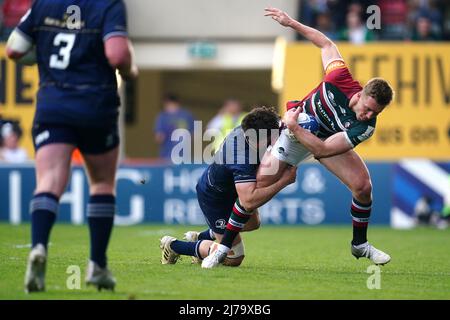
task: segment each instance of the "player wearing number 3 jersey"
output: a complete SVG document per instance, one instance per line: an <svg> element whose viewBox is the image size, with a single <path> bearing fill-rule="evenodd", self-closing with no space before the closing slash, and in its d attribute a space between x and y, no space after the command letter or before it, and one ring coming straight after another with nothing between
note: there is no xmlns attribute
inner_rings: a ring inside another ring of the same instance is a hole
<svg viewBox="0 0 450 320"><path fill-rule="evenodd" d="M72 151L77 147L82 153L89 178L90 196L87 211L91 242L91 250L86 282L99 288L113 289L116 281L107 267L106 252L113 225L115 210L115 176L117 167L119 139L118 128L118 109L120 101L117 91L116 68L125 80L135 77L138 71L132 60L132 48L127 35L126 10L122 0L35 0L31 8L11 35L6 46L9 58L20 61L34 52L39 71L40 80L32 133L36 152L36 169L37 185L30 206L32 233L32 249L29 256L25 280L25 291L44 291L48 239L58 211L60 197L64 191L69 177Z"/></svg>

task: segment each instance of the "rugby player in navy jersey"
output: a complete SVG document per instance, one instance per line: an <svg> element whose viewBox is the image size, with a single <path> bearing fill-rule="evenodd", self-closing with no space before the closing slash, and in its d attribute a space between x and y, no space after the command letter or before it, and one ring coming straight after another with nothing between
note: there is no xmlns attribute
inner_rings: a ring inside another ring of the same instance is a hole
<svg viewBox="0 0 450 320"><path fill-rule="evenodd" d="M291 18L284 12L275 8L266 8L265 16L269 16L283 26L292 28L321 49L322 61L325 73L324 80L302 100L287 102L288 111L282 119L286 126L272 149L264 157L257 175L258 187L270 185L277 180L288 166L297 166L305 159L312 155L347 186L352 193L352 202L350 210L353 226L353 238L351 242L351 252L356 258L365 257L370 259L373 263L382 265L388 263L392 257L367 242L367 229L372 206L372 184L366 165L353 148L373 135L377 117L393 99L393 90L387 82L380 78L371 79L364 87L352 77L335 44L322 33ZM233 225L234 216L232 213L218 250L203 260L202 267L211 268L218 266L231 248L231 243L240 230ZM300 112L305 112L316 118L320 126L317 136L300 127L297 120ZM278 169L274 175L274 168Z"/></svg>
<svg viewBox="0 0 450 320"><path fill-rule="evenodd" d="M286 186L296 181L296 167L286 168L277 181L263 188L256 188L256 174L262 157L271 143L279 134L279 116L271 109L264 107L254 109L242 119L242 125L234 129L227 137L215 155L213 163L205 170L196 187L198 200L201 209L210 229L198 234L193 232L187 233L187 241L182 241L170 236L164 236L161 240L160 247L162 251L161 263L166 264L175 264L181 254L192 256L200 260L207 256L213 247L215 238L220 242L232 212L239 217L235 220L235 225L247 231L256 230L259 226L259 217L256 209L268 201L277 193ZM235 266L240 265L245 255L243 242L239 234L232 242L232 249L225 260L225 264ZM240 221L245 218L245 223Z"/></svg>
<svg viewBox="0 0 450 320"><path fill-rule="evenodd" d="M44 291L49 235L58 213L59 201L66 187L71 170L71 156L75 148L79 149L83 156L88 177L90 196L87 211L91 247L85 283L101 288L114 290L116 281L107 266L107 248L113 226L115 211L115 181L118 158L119 135L118 130L118 109L120 102L117 90L116 69L125 80L137 77L137 69L132 60L132 48L128 38L125 6L122 0L36 0L8 39L7 53L10 58L19 60L35 51L40 79L32 134L36 153L36 188L30 204L32 244L25 277L25 290L29 292Z"/></svg>

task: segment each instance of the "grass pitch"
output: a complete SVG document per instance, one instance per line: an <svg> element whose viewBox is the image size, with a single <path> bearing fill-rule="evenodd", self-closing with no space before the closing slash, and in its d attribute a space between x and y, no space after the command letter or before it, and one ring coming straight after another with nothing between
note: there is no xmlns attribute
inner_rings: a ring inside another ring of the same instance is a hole
<svg viewBox="0 0 450 320"><path fill-rule="evenodd" d="M23 292L23 280L29 247L30 229L28 225L18 226L0 224L0 299L233 299L433 299L450 299L450 230L420 229L401 231L372 226L369 230L369 238L373 244L391 255L393 261L381 268L380 289L368 289L367 282L372 273L366 273L371 261L364 259L356 260L350 253L351 226L333 227L280 227L264 226L258 231L244 234L246 255L243 265L237 268L223 267L205 271L198 265L191 264L190 257L185 257L175 265L160 265L159 237L168 234L181 238L186 230L202 230L202 227L154 225L115 228L109 248L109 264L117 280L116 292L98 292L93 288L86 288L83 281L88 258L88 230L86 226L56 225L52 233L47 271L46 292L28 295ZM66 283L69 276L67 272L69 266L80 266L82 283L81 289L68 290Z"/></svg>

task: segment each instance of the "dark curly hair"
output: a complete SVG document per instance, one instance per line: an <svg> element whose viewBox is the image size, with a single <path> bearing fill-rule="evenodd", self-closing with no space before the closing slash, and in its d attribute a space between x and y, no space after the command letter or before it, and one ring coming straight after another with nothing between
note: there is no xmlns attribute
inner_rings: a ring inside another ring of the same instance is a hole
<svg viewBox="0 0 450 320"><path fill-rule="evenodd" d="M257 138L259 142L259 134L265 130L267 130L267 136L270 140L272 130L279 130L280 126L280 117L277 113L274 108L270 107L263 106L261 107L257 107L251 110L251 112L246 115L242 121L242 129L246 132L249 130L256 130Z"/></svg>

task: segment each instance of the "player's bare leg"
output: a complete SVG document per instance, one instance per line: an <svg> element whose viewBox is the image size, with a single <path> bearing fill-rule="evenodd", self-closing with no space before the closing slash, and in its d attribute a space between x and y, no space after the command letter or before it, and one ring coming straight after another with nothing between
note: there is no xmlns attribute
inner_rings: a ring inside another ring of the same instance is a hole
<svg viewBox="0 0 450 320"><path fill-rule="evenodd" d="M69 178L71 168L70 168L72 153L75 148L73 145L56 143L54 144L50 144L43 146L36 151L36 187L35 194L45 192L51 193L59 197L61 196L65 189Z"/></svg>
<svg viewBox="0 0 450 320"><path fill-rule="evenodd" d="M91 246L91 251L86 280L86 284L96 286L98 290L105 289L114 290L116 281L107 267L107 261L106 252L113 226L115 211L115 180L118 158L118 147L105 153L101 154L83 154L89 179L90 191L90 198L88 208L88 220L90 232Z"/></svg>
<svg viewBox="0 0 450 320"><path fill-rule="evenodd" d="M25 292L36 292L45 290L45 278L47 255L47 246L51 230L55 222L59 204L59 199L63 192L67 184L70 171L70 161L74 146L66 144L49 144L39 148L36 153L36 190L30 204L32 232L32 249L29 255L28 260L25 278Z"/></svg>
<svg viewBox="0 0 450 320"><path fill-rule="evenodd" d="M392 257L370 245L367 241L367 231L372 202L372 184L368 170L364 162L355 151L350 150L343 154L327 158L323 158L319 160L325 167L335 175L349 188L352 193L353 199L351 208L351 212L353 223L353 238L351 246L351 252L356 258L367 257L376 264L385 264L389 262Z"/></svg>
<svg viewBox="0 0 450 320"><path fill-rule="evenodd" d="M255 209L249 220L245 225L241 232L248 232L258 230L261 224L261 222L260 215L258 209Z"/></svg>

